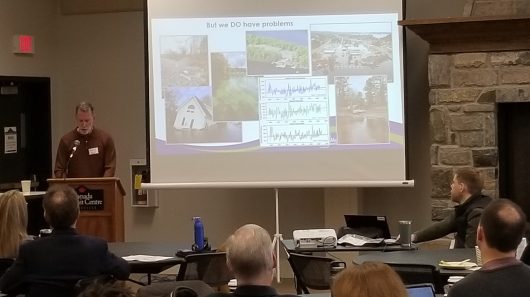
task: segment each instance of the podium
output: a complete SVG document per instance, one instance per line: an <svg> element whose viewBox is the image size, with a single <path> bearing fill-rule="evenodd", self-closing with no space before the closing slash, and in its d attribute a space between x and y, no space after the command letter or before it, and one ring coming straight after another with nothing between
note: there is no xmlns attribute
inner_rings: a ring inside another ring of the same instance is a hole
<svg viewBox="0 0 530 297"><path fill-rule="evenodd" d="M76 228L80 234L96 236L105 239L110 242L124 241L124 200L125 192L119 178L113 177L103 177L101 178L51 178L47 180L50 186L60 184L72 187L79 194L80 215L77 223Z"/></svg>

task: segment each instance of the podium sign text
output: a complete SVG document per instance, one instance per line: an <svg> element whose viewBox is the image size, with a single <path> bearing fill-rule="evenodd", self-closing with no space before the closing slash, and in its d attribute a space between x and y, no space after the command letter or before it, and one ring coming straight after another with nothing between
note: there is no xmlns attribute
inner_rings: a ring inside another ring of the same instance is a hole
<svg viewBox="0 0 530 297"><path fill-rule="evenodd" d="M104 210L104 191L101 189L90 189L82 185L75 188L75 190L79 197L79 206L81 211L93 211Z"/></svg>
<svg viewBox="0 0 530 297"><path fill-rule="evenodd" d="M76 226L76 228L80 234L95 236L102 238L110 242L119 241L124 241L124 198L125 192L118 177L102 177L100 178L51 178L47 180L50 185L60 184L69 186L75 190L79 196L80 214Z"/></svg>

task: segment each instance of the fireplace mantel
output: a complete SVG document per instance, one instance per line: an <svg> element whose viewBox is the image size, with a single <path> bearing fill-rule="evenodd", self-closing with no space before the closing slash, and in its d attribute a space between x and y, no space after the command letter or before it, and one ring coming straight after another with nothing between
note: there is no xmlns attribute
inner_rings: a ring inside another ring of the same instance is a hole
<svg viewBox="0 0 530 297"><path fill-rule="evenodd" d="M460 17L429 19L409 19L398 22L404 27L414 32L430 44L430 54L454 53L475 52L508 51L525 50L530 49L530 16L485 16L483 17Z"/></svg>

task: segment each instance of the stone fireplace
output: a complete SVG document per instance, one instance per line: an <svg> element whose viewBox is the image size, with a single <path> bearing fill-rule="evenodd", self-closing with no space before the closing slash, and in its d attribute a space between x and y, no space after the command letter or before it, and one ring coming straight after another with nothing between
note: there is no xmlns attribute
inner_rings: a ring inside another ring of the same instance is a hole
<svg viewBox="0 0 530 297"><path fill-rule="evenodd" d="M493 197L498 197L498 155L496 103L530 101L530 51L509 51L507 52L435 54L429 56L430 111L431 137L431 162L433 219L443 218L445 210L452 206L447 198L455 169L461 167L473 167L480 171L485 181L485 193Z"/></svg>
<svg viewBox="0 0 530 297"><path fill-rule="evenodd" d="M453 205L449 199L450 185L455 169L463 167L473 167L480 171L485 181L485 193L493 197L499 197L499 153L497 133L497 104L516 102L530 102L530 24L530 16L473 16L453 18L424 20L407 20L400 22L403 26L413 31L430 44L430 51L428 64L431 141L432 219L437 220L444 218Z"/></svg>

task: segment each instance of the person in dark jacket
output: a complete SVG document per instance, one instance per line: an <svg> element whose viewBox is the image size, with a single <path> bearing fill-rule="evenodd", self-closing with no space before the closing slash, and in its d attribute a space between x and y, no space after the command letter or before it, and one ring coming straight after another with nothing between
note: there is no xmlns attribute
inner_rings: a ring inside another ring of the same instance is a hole
<svg viewBox="0 0 530 297"><path fill-rule="evenodd" d="M482 194L483 182L479 173L471 169L459 169L454 176L451 186L451 200L457 204L454 209L444 220L434 223L422 230L415 232L412 236L412 241L416 243L436 239L447 235L451 233L455 233L455 248L473 248L476 244L476 233L481 215L484 209L492 200L491 198Z"/></svg>
<svg viewBox="0 0 530 297"><path fill-rule="evenodd" d="M109 252L107 242L102 239L78 234L74 228L79 215L79 207L78 196L72 188L64 185L59 185L49 188L43 200L44 216L53 230L50 236L27 242L20 247L19 254L12 266L7 270L0 280L0 292L10 294L25 293L27 297L51 296L58 297L69 297L75 295L75 284L80 280L100 275L111 275L117 279L125 280L129 278L130 270L127 262Z"/></svg>
<svg viewBox="0 0 530 297"><path fill-rule="evenodd" d="M481 269L470 274L449 289L448 297L465 297L470 296L493 297L519 297L528 296L530 291L530 267L516 259L516 250L523 236L526 226L526 216L518 205L507 199L499 199L492 202L484 211L477 232L477 244L480 250L483 264Z"/></svg>

